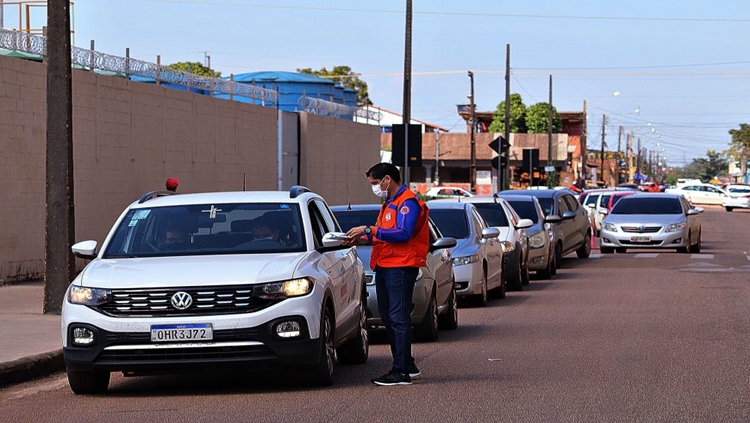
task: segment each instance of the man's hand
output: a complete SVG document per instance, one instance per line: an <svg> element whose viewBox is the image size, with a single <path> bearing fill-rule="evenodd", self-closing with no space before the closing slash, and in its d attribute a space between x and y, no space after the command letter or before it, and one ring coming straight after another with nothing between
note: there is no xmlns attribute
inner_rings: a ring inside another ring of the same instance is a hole
<svg viewBox="0 0 750 423"><path fill-rule="evenodd" d="M357 226L359 227L354 227L350 229L347 233L347 237L348 236L353 239L357 239L361 237L365 234L365 230L366 226Z"/></svg>

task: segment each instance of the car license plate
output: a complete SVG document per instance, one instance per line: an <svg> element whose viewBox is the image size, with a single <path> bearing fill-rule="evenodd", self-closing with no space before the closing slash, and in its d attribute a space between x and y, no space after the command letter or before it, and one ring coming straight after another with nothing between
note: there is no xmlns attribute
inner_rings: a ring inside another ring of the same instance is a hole
<svg viewBox="0 0 750 423"><path fill-rule="evenodd" d="M650 236L631 236L631 242L636 243L643 243L652 241Z"/></svg>
<svg viewBox="0 0 750 423"><path fill-rule="evenodd" d="M155 325L151 326L151 342L172 342L195 341L203 341L212 340L213 337L212 324L187 324L183 325Z"/></svg>

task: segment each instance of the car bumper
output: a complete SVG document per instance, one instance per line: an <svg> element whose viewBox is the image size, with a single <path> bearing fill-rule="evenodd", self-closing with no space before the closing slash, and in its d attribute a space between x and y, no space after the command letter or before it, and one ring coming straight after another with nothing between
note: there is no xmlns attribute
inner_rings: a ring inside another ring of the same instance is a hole
<svg viewBox="0 0 750 423"><path fill-rule="evenodd" d="M722 204L723 207L742 208L750 208L750 199L726 199Z"/></svg>
<svg viewBox="0 0 750 423"><path fill-rule="evenodd" d="M416 281L413 294L411 320L412 325L416 325L421 324L424 319L427 308L430 301L432 280L425 278L421 278ZM367 321L368 327L384 326L378 308L378 301L375 283L367 286L367 309L368 317Z"/></svg>
<svg viewBox="0 0 750 423"><path fill-rule="evenodd" d="M544 246L540 248L529 248L529 270L543 270L547 268L549 259L549 246Z"/></svg>
<svg viewBox="0 0 750 423"><path fill-rule="evenodd" d="M320 295L315 290L310 295L285 300L260 312L240 314L210 315L183 317L114 317L105 315L86 306L64 303L61 321L64 360L69 371L117 371L140 374L172 372L189 369L225 367L252 369L272 365L301 365L318 363L320 353L320 309L311 310L310 304L323 304ZM212 325L213 339L205 341L179 342L151 342L151 329L152 325L208 324ZM292 338L282 338L275 333L277 324L291 320L298 322L300 329L300 335ZM95 334L94 342L86 346L76 345L72 342L72 330L78 327L88 328Z"/></svg>
<svg viewBox="0 0 750 423"><path fill-rule="evenodd" d="M600 235L601 239L600 245L606 247L647 248L678 248L688 246L688 234L687 230L666 233L644 234L617 232L602 230Z"/></svg>
<svg viewBox="0 0 750 423"><path fill-rule="evenodd" d="M455 280L456 291L457 297L477 295L482 294L483 272L481 262L477 262L469 264L456 266L453 267Z"/></svg>

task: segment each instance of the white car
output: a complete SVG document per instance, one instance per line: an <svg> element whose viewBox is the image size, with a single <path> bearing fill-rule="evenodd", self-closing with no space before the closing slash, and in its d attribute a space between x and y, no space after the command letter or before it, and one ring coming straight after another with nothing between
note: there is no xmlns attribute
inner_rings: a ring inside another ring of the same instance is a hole
<svg viewBox="0 0 750 423"><path fill-rule="evenodd" d="M294 187L288 192L226 192L191 194L152 192L126 207L97 252L97 241L82 241L71 248L77 257L92 260L67 289L61 317L63 351L70 387L77 395L106 392L112 371L130 375L222 368L232 370L277 365L298 367L307 382L322 385L333 384L335 362L361 364L368 359L365 275L354 247L341 245L343 234L324 199L303 187Z"/></svg>
<svg viewBox="0 0 750 423"><path fill-rule="evenodd" d="M462 297L469 297L474 299L479 306L486 306L488 302L488 292L500 298L504 298L506 291L505 281L502 274L503 252L498 238L500 231L496 228L490 227L474 205L465 202L434 200L427 203L430 217L444 236L456 238L457 244L451 251L457 296Z"/></svg>
<svg viewBox="0 0 750 423"><path fill-rule="evenodd" d="M491 227L496 227L500 232L498 239L503 250L503 275L508 288L515 290L522 290L522 285L528 285L530 280L529 273L529 244L526 229L534 225L533 220L520 218L508 201L496 195L494 196L476 196L461 200L473 204Z"/></svg>
<svg viewBox="0 0 750 423"><path fill-rule="evenodd" d="M750 186L735 184L729 184L724 189L727 193L727 195L721 205L729 212L736 208L750 208Z"/></svg>
<svg viewBox="0 0 750 423"><path fill-rule="evenodd" d="M708 204L721 205L727 195L725 191L713 185L704 183L696 183L684 185L678 188L672 188L664 190L667 193L674 193L683 195L691 204Z"/></svg>
<svg viewBox="0 0 750 423"><path fill-rule="evenodd" d="M445 186L440 186L429 189L424 195L425 197L444 198L459 198L470 197L476 195L471 192L459 187Z"/></svg>

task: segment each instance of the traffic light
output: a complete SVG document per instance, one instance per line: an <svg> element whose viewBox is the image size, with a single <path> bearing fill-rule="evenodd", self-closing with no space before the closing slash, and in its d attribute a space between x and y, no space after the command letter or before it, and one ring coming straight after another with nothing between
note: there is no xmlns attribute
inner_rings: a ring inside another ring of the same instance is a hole
<svg viewBox="0 0 750 423"><path fill-rule="evenodd" d="M408 141L409 167L418 167L422 166L422 124L410 124L408 135L409 139ZM403 124L392 124L392 164L399 166L403 166L405 157L405 130Z"/></svg>
<svg viewBox="0 0 750 423"><path fill-rule="evenodd" d="M509 152L510 146L510 142L501 135L492 141L489 145L491 149L498 153L498 157L492 158L492 166L497 169L506 168L508 165Z"/></svg>

